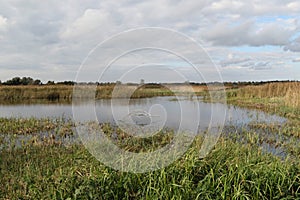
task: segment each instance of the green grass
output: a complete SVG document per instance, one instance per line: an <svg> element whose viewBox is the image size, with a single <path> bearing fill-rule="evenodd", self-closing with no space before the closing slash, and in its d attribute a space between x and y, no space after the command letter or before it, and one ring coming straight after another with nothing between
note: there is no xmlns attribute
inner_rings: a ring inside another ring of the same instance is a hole
<svg viewBox="0 0 300 200"><path fill-rule="evenodd" d="M269 153L264 153L259 145L260 139L255 131L244 132L247 142L243 142L236 138L230 138L222 136L213 150L203 159L199 159L198 154L203 138L197 137L192 145L183 157L176 161L168 167L151 172L139 174L117 171L105 166L98 161L80 144L66 145L61 142L52 142L51 138L33 143L29 143L17 148L9 148L0 150L0 183L0 198L5 199L291 199L300 198L300 152L296 150L297 144L287 146L297 157L288 157L284 160ZM108 138L114 131L117 135L115 144L126 150L134 152L142 152L153 150L170 142L173 136L172 130L167 130L149 138L135 138L107 124L101 125ZM45 119L22 119L29 126L36 127L43 130L44 125L36 125L46 122L51 124L53 120L49 122ZM256 128L277 132L276 126L255 124ZM19 124L21 119L3 119L3 124ZM73 126L69 121L60 119L59 124L69 128ZM13 134L15 130L24 129L20 127L6 133ZM288 145L283 143L280 145Z"/></svg>
<svg viewBox="0 0 300 200"><path fill-rule="evenodd" d="M9 135L29 135L38 134L42 132L48 132L46 131L56 130L55 134L65 135L68 134L73 134L71 128L73 126L73 122L69 119L62 118L58 119L45 118L39 119L31 117L32 118L15 118L11 117L13 118L0 118L0 134Z"/></svg>
<svg viewBox="0 0 300 200"><path fill-rule="evenodd" d="M263 154L255 147L248 145L243 145L227 140L221 139L214 150L205 158L200 160L198 156L199 143L195 142L192 147L182 158L166 168L142 174L138 174L116 171L103 165L90 155L83 146L77 145L65 147L56 145L28 147L14 151L1 152L0 158L1 178L0 197L10 199L106 199L233 199L291 199L300 198L300 170L298 162L293 163L284 161L267 154Z"/></svg>

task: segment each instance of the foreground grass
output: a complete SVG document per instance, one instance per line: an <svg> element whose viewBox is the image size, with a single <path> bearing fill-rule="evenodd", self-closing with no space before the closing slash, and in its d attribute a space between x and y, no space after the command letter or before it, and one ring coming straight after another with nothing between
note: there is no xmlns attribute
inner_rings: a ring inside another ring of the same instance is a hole
<svg viewBox="0 0 300 200"><path fill-rule="evenodd" d="M17 148L0 149L0 199L295 199L300 198L300 177L299 148L289 145L288 149L294 156L283 159L264 152L259 146L260 140L255 131L247 131L245 135L245 143L237 137L221 137L214 149L205 159L199 159L199 152L202 142L201 136L197 137L188 152L181 158L169 166L152 172L137 174L117 171L105 166L98 161L80 144L65 144L50 135L46 138L25 144ZM167 130L159 133L151 138L137 139L125 133L121 130L108 124L101 124L102 128L107 137L112 137L115 132L114 143L127 151L136 152L152 151L171 142L173 137L173 131ZM16 127L6 131L5 135L32 135L26 132L15 134L27 128L25 126L41 129L47 124L55 123L69 131L73 125L68 120L28 119L15 119L1 119L2 125ZM260 124L252 124L257 128L267 131L276 132L280 130L275 126ZM58 132L54 132L55 136L62 135ZM22 122L24 126L16 126ZM73 134L61 134L67 136ZM0 144L5 144L4 140Z"/></svg>
<svg viewBox="0 0 300 200"><path fill-rule="evenodd" d="M198 157L198 151L202 141L199 138L182 158L166 168L142 174L127 173L114 170L103 165L90 155L82 145L67 146L60 145L27 147L13 151L4 151L0 153L0 175L1 179L0 196L5 199L101 199L220 199L291 199L300 198L300 167L298 162L287 162L267 154L262 154L255 146L244 145L223 139L219 141L215 149L205 158L201 160Z"/></svg>

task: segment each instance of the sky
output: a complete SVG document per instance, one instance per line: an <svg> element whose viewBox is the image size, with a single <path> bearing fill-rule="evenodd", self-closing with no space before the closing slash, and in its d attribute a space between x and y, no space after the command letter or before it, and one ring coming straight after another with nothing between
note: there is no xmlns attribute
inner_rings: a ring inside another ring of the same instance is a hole
<svg viewBox="0 0 300 200"><path fill-rule="evenodd" d="M49 80L59 81L68 80L77 80L80 67L84 62L91 51L100 43L108 40L113 36L122 32L143 27L159 27L176 31L194 40L204 49L214 66L208 64L205 74L207 80L215 80L209 73L218 73L223 81L295 80L300 80L300 1L294 0L278 0L266 1L250 0L246 1L230 0L213 1L205 0L190 0L186 1L174 0L154 0L150 1L138 0L121 0L115 1L107 0L68 0L64 1L52 0L45 1L31 0L1 0L0 5L0 80L4 81L16 76L29 76L45 82ZM109 81L137 81L142 78L147 82L154 81L202 81L186 62L160 51L154 50L147 52L143 51L131 53L114 63L112 67L98 80ZM112 44L111 48L123 48L119 45L128 45L137 39L151 39L151 35L134 33L129 37L123 37L121 42ZM168 43L168 35L162 32L160 44ZM87 72L83 79L88 81L90 76ZM186 45L184 50L189 51L193 50ZM177 46L184 44L174 40ZM100 49L96 52L100 55L104 49ZM172 79L173 75L181 78ZM97 58L97 54L91 57ZM153 56L160 59L152 59ZM102 66L98 66L100 72Z"/></svg>

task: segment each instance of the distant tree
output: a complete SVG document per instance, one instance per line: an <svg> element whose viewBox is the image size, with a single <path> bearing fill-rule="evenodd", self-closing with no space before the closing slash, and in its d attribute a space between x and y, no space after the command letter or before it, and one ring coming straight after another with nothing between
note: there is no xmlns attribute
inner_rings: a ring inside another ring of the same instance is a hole
<svg viewBox="0 0 300 200"><path fill-rule="evenodd" d="M33 85L41 85L42 84L41 80L37 79L35 81L34 79Z"/></svg>
<svg viewBox="0 0 300 200"><path fill-rule="evenodd" d="M62 82L57 82L57 84L64 85L73 85L76 83L73 81L64 81Z"/></svg>
<svg viewBox="0 0 300 200"><path fill-rule="evenodd" d="M53 81L49 81L48 80L47 85L55 85L55 82Z"/></svg>
<svg viewBox="0 0 300 200"><path fill-rule="evenodd" d="M43 83L41 81L37 79L37 80L32 79L34 78L28 77L21 77L23 78L17 77L15 77L10 80L6 80L8 81L1 83L4 85L39 85Z"/></svg>
<svg viewBox="0 0 300 200"><path fill-rule="evenodd" d="M21 78L19 77L15 77L10 80L6 80L8 81L4 82L5 85L21 85Z"/></svg>
<svg viewBox="0 0 300 200"><path fill-rule="evenodd" d="M31 85L35 82L34 81L32 78L28 77L23 77L20 81L21 85Z"/></svg>

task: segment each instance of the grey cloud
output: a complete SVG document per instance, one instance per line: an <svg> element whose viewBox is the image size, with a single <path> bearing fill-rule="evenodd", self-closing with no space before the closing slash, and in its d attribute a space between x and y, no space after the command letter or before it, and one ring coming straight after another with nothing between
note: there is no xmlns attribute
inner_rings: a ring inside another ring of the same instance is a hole
<svg viewBox="0 0 300 200"><path fill-rule="evenodd" d="M206 32L205 33L204 37L208 40L213 42L213 44L218 45L232 46L239 45L243 45L244 43L244 37L246 37L250 33L250 29L253 22L250 21L244 22L238 26L232 27L231 28L229 22L224 22L218 23Z"/></svg>
<svg viewBox="0 0 300 200"><path fill-rule="evenodd" d="M251 60L251 58L231 58L233 59L229 59L221 61L221 63L220 63L222 67L226 67L231 65L238 64L245 65L241 63L243 63L247 62Z"/></svg>
<svg viewBox="0 0 300 200"><path fill-rule="evenodd" d="M271 64L270 66L270 62L259 62L250 67L250 69L255 70L268 70L272 69Z"/></svg>
<svg viewBox="0 0 300 200"><path fill-rule="evenodd" d="M297 38L286 45L284 48L285 51L289 51L287 50L294 52L300 52L300 37Z"/></svg>
<svg viewBox="0 0 300 200"><path fill-rule="evenodd" d="M270 23L265 25L261 27L257 26L253 20L250 20L245 22L241 22L236 25L228 22L223 22L215 24L212 28L205 33L205 37L208 41L212 41L213 45L234 46L238 46L247 45L252 46L275 45L282 46L287 44L295 32L295 29L286 28L284 25L279 25L275 23Z"/></svg>
<svg viewBox="0 0 300 200"><path fill-rule="evenodd" d="M241 64L241 67L247 68L251 67L255 65L255 62L251 61L252 62L249 62Z"/></svg>
<svg viewBox="0 0 300 200"><path fill-rule="evenodd" d="M272 64L268 61L254 61L250 59L244 59L246 60L242 60L238 61L239 60L233 61L231 62L226 65L223 65L224 68L237 69L246 68L244 69L257 70L267 70L272 68L271 65Z"/></svg>

